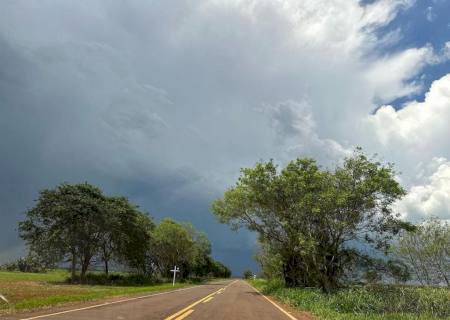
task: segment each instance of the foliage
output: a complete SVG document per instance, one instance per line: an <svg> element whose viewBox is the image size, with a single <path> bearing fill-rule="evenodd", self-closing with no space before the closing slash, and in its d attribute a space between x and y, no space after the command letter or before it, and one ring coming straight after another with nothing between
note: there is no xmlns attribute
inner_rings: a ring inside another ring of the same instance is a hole
<svg viewBox="0 0 450 320"><path fill-rule="evenodd" d="M170 270L176 265L188 267L190 262L194 260L195 256L195 243L191 233L184 225L178 223L172 219L166 218L161 221L154 231L154 246L153 250L156 257L155 260L161 273L169 278L171 274Z"/></svg>
<svg viewBox="0 0 450 320"><path fill-rule="evenodd" d="M150 275L129 273L118 273L116 272L108 274L96 272L88 272L86 275L86 284L93 285L105 285L128 286L134 286L153 285L159 283L160 281L154 277ZM70 277L65 280L70 283L77 282L80 279L73 279Z"/></svg>
<svg viewBox="0 0 450 320"><path fill-rule="evenodd" d="M52 190L43 190L35 207L27 211L27 219L19 223L20 236L26 241L32 253L42 257L49 263L56 263L67 257L72 265L72 273L74 274L77 263L81 265L81 274L83 279L94 255L98 250L98 245L102 237L102 227L105 223L106 215L105 198L100 189L86 183L74 185L63 184Z"/></svg>
<svg viewBox="0 0 450 320"><path fill-rule="evenodd" d="M400 283L405 283L410 280L411 280L411 274L410 269L407 264L401 261L397 260L389 260L387 263L387 273L393 278L395 282Z"/></svg>
<svg viewBox="0 0 450 320"><path fill-rule="evenodd" d="M253 277L253 272L250 270L248 269L244 271L243 274L243 278L246 279L252 279Z"/></svg>
<svg viewBox="0 0 450 320"><path fill-rule="evenodd" d="M281 282L267 282L263 280L256 280L251 282L265 293L271 295L283 302L303 310L310 311L320 319L413 319L434 319L450 317L450 310L448 303L450 296L450 290L443 288L438 288L407 286L379 285L360 287L351 287L343 289L331 294L324 294L317 289L285 288Z"/></svg>
<svg viewBox="0 0 450 320"><path fill-rule="evenodd" d="M391 239L401 230L412 226L400 220L392 211L391 205L405 194L404 190L394 178L395 173L391 164L384 165L366 157L359 148L352 157L345 159L344 163L333 171L323 170L311 159L296 159L280 170L272 161L258 164L253 168L242 169L237 184L226 191L222 199L215 200L211 208L222 223L230 224L234 228L245 227L258 233L260 242L267 245L263 246L263 250L269 248L271 253L276 253L281 260L283 278L288 286L313 286L328 291L338 287L345 272L359 256L359 252L352 243L360 242L382 252L387 252Z"/></svg>
<svg viewBox="0 0 450 320"><path fill-rule="evenodd" d="M416 231L404 232L401 236L398 244L394 251L409 267L413 272L417 280L422 284L434 285L444 283L450 288L450 223L435 218L431 218L418 226Z"/></svg>
<svg viewBox="0 0 450 320"><path fill-rule="evenodd" d="M153 245L152 249L154 256L153 260L161 274L167 277L171 276L170 270L176 265L180 268L181 278L196 277L196 278L209 277L218 277L225 278L231 276L231 271L224 265L211 257L211 245L205 234L197 231L191 224L179 223L172 219L166 218L161 221L156 227L153 233Z"/></svg>
<svg viewBox="0 0 450 320"><path fill-rule="evenodd" d="M367 283L372 284L379 282L382 278L381 274L375 270L367 270L365 273L364 277L367 282Z"/></svg>
<svg viewBox="0 0 450 320"><path fill-rule="evenodd" d="M28 255L28 256L20 258L14 261L6 263L0 266L0 270L13 271L28 272L32 272L36 273L45 272L49 266L47 265L37 257L32 255Z"/></svg>
<svg viewBox="0 0 450 320"><path fill-rule="evenodd" d="M211 268L210 275L215 278L227 278L231 277L232 273L230 269L222 263L218 261L215 261L211 259L212 260L212 264Z"/></svg>
<svg viewBox="0 0 450 320"><path fill-rule="evenodd" d="M132 205L126 197L117 197L109 199L113 212L111 215L115 217L115 223L111 224L113 228L109 241L112 252L109 254L118 261L122 263L141 274L148 275L152 274L155 270L153 263L152 247L153 239L153 232L155 228L155 224L149 214L140 211L137 206Z"/></svg>
<svg viewBox="0 0 450 320"><path fill-rule="evenodd" d="M283 274L282 272L283 268L283 263L282 259L281 254L271 247L271 245L268 241L264 243L260 243L260 248L255 257L261 268L263 277L269 279L283 279Z"/></svg>
<svg viewBox="0 0 450 320"><path fill-rule="evenodd" d="M98 188L86 183L72 185L63 183L55 188L41 191L35 206L26 212L26 219L19 223L19 234L26 242L33 257L39 257L40 264L46 268L67 262L71 265L71 280L75 282L107 282L111 280L108 276L111 261L137 274L140 279L154 279L158 275L169 277L171 268L175 265L179 266L182 272L181 277L186 278L190 277L231 276L230 270L211 258L211 245L205 234L198 232L191 224L182 224L168 218L163 220L156 226L149 214L143 212L124 197L108 197ZM104 264L105 278L87 273L94 262ZM80 274L75 273L79 270Z"/></svg>

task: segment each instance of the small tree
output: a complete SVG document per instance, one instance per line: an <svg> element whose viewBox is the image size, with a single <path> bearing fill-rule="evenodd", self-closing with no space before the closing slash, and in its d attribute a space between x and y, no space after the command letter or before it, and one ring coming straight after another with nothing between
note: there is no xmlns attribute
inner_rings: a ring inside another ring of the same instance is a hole
<svg viewBox="0 0 450 320"><path fill-rule="evenodd" d="M244 271L243 276L244 279L249 279L253 278L253 272L250 270L248 269Z"/></svg>
<svg viewBox="0 0 450 320"><path fill-rule="evenodd" d="M413 272L417 280L423 284L429 285L443 283L450 287L450 223L435 218L431 218L418 226L416 230L402 233L397 246L394 251L410 268Z"/></svg>
<svg viewBox="0 0 450 320"><path fill-rule="evenodd" d="M191 231L183 225L178 223L172 219L166 218L161 221L154 231L154 244L153 249L156 258L155 261L157 264L161 273L162 274L168 277L170 276L170 269L176 265L179 266L191 264L195 257L195 240L193 239ZM186 274L181 270L183 276L186 276Z"/></svg>

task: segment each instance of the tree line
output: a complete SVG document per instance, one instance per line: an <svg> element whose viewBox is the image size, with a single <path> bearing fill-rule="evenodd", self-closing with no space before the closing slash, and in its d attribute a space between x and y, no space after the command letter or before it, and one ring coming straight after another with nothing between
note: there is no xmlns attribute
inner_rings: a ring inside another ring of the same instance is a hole
<svg viewBox="0 0 450 320"><path fill-rule="evenodd" d="M151 277L170 277L170 269L175 265L179 266L182 278L193 277L229 277L232 273L226 266L211 257L211 245L206 235L198 231L190 224L177 222L167 217L157 225L149 214L140 210L138 206L132 204L127 198L106 196L100 189L87 183L81 184L62 184L52 189L41 190L35 206L27 211L25 219L19 223L19 235L26 243L29 250L29 256L38 261L43 269L52 268L59 265L69 264L71 272L71 279L76 280L78 273L81 281L85 283L87 271L95 264L101 264L106 275L110 272L111 263L120 269Z"/></svg>
<svg viewBox="0 0 450 320"><path fill-rule="evenodd" d="M369 279L384 270L386 274L397 280L408 280L412 267L423 279L428 279L425 270L434 270L448 283L449 265L449 231L447 226L446 236L440 236L439 245L432 245L423 250L424 238L429 237L426 227L418 227L401 219L398 213L393 211L393 204L407 193L395 177L396 173L392 164L382 164L374 158L367 157L358 147L352 156L346 158L332 170L322 168L311 158L296 159L280 169L273 161L257 163L254 168L244 168L235 186L228 189L223 196L212 204L212 210L222 223L229 224L233 229L244 228L257 232L259 236L260 249L257 258L265 275L270 278L280 278L289 287L317 287L328 293L349 282L365 277ZM394 245L400 239L398 250L402 255L396 254L392 260ZM424 262L425 253L437 257Z"/></svg>

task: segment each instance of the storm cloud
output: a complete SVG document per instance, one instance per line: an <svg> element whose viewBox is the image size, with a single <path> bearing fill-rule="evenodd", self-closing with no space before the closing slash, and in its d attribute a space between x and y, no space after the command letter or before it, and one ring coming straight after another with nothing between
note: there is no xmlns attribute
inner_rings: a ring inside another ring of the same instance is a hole
<svg viewBox="0 0 450 320"><path fill-rule="evenodd" d="M443 142L433 148L424 140L422 149L410 150L407 157L400 150L406 145L399 137L387 142L385 137L400 135L403 123L412 117L395 116L397 109L391 108L389 125L385 127L387 105L397 99L427 91L420 79L428 66L442 64L448 59L443 50L425 43L421 46L400 48L401 30L386 30L398 15L412 9L415 1L385 0L368 3L346 0L324 1L219 1L51 1L7 0L0 3L0 217L0 261L22 253L22 246L15 228L24 211L32 205L40 190L64 182L88 182L98 185L109 194L124 194L158 219L168 215L193 224L207 233L213 243L214 256L231 265L237 275L245 268L255 266L252 256L256 247L256 235L246 232L233 233L225 226L218 224L210 211L210 203L235 181L241 167L252 166L257 161L273 158L281 164L297 156L315 156L324 165L331 165L349 153L356 144L371 152L378 152L384 159L396 162L408 187L430 183L427 179L415 179L418 162L426 163L437 157L450 160L450 147ZM424 127L424 139L431 141L435 136L450 132L448 126L439 131ZM441 98L447 123L450 97L444 94ZM412 210L415 218L434 213ZM433 120L422 125L432 127ZM413 110L408 103L404 110Z"/></svg>

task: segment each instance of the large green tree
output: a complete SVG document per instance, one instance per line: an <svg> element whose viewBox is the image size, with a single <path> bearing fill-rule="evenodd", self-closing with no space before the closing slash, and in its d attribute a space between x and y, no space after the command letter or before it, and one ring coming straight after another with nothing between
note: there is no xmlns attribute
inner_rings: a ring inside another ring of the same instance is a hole
<svg viewBox="0 0 450 320"><path fill-rule="evenodd" d="M100 189L87 183L81 184L62 184L53 189L42 190L35 206L26 212L26 219L19 223L19 234L26 242L32 254L40 257L47 264L56 264L67 261L71 263L72 280L76 279L76 271L79 265L81 281L86 281L86 272L96 257L103 262L105 273L108 274L110 261L115 260L143 273L152 272L151 250L152 232L155 226L148 214L143 213L124 197L106 197Z"/></svg>
<svg viewBox="0 0 450 320"><path fill-rule="evenodd" d="M258 233L260 242L267 244L272 253L276 253L281 261L282 273L287 286L317 286L328 292L337 287L346 269L358 257L359 252L355 243L362 242L382 251L387 251L391 238L403 228L409 228L408 224L401 221L392 210L391 205L405 194L404 190L394 178L395 173L391 164L384 165L365 156L361 150L357 149L352 157L347 158L333 171L321 169L313 159L298 159L288 163L286 167L280 170L273 162L259 163L253 168L242 169L241 174L235 186L228 189L222 198L213 202L212 209L221 222L229 224L234 228L245 227Z"/></svg>
<svg viewBox="0 0 450 320"><path fill-rule="evenodd" d="M64 258L71 262L72 278L74 278L77 265L81 266L81 275L82 281L94 256L98 251L98 246L103 234L102 226L105 225L105 197L99 188L85 183L74 185L62 184L54 189L42 190L35 206L26 212L26 219L19 223L19 234L27 243L31 251L51 262L59 262Z"/></svg>

